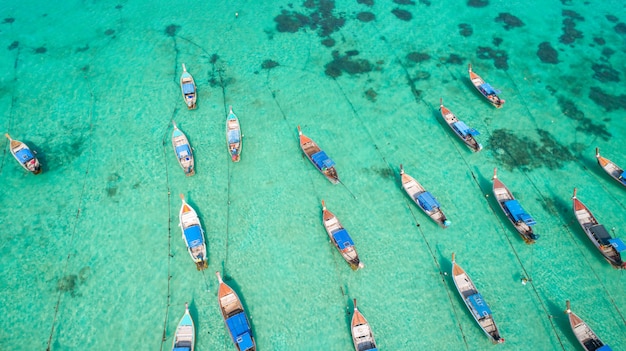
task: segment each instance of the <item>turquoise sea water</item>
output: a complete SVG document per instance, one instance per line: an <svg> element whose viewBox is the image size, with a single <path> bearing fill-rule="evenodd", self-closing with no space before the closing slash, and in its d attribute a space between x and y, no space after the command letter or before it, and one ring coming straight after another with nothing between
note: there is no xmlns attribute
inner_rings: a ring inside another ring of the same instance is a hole
<svg viewBox="0 0 626 351"><path fill-rule="evenodd" d="M626 238L625 189L603 172L594 159L595 148L624 168L625 112L626 17L622 1L395 1L222 1L200 2L75 1L49 2L0 3L0 129L36 149L45 171L37 176L25 173L13 159L4 140L0 169L0 350L168 350L187 301L196 324L196 350L234 350L217 307L215 271L221 271L227 283L237 291L247 309L259 350L352 350L349 323L353 297L372 326L380 350L581 350L564 315L565 301L615 350L626 350L626 277L603 259L575 221L570 197L575 186L579 197L614 235ZM449 276L452 252L488 301L506 344L492 346L466 309ZM538 243L526 246L489 196L493 169L537 222ZM197 210L205 227L210 268L199 273L187 253L177 224L181 192ZM353 273L330 243L321 223L321 199L350 232L366 268ZM437 197L453 225L443 230L423 214L403 192L399 182L399 164ZM303 156L297 141L297 125L335 160L343 184L331 185ZM444 125L437 110L440 97L458 117L481 132L482 152L472 154ZM177 164L170 143L172 118L187 135L195 150L197 174L188 179ZM239 116L245 138L241 163L231 163L225 145L225 119L229 104ZM508 100L498 111L479 96L467 78L467 63ZM178 86L182 62L195 78L199 93L197 110L187 111ZM532 280L524 286L519 281L524 275Z"/></svg>

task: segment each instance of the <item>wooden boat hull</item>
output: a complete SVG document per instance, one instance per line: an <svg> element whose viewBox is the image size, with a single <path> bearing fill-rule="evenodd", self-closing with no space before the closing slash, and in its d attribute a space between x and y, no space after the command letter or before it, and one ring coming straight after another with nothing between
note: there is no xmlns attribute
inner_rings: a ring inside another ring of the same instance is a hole
<svg viewBox="0 0 626 351"><path fill-rule="evenodd" d="M480 151L482 149L482 145L476 140L474 136L477 132L473 129L470 128L457 118L458 117L442 104L441 103L440 108L441 116L452 131L465 145L473 151L476 152Z"/></svg>
<svg viewBox="0 0 626 351"><path fill-rule="evenodd" d="M174 129L172 133L172 142L173 148L179 164L183 170L186 176L193 176L195 173L195 165L193 153L193 150L186 136L174 123Z"/></svg>
<svg viewBox="0 0 626 351"><path fill-rule="evenodd" d="M603 168L603 170L619 183L623 186L626 186L626 174L623 169L613 162L607 158L603 157L599 154L599 150L600 149L596 148L596 156L598 164Z"/></svg>
<svg viewBox="0 0 626 351"><path fill-rule="evenodd" d="M570 325L574 334L584 350L589 351L599 351L603 349L609 350L592 329L579 317L571 311L569 301L566 302L567 307L566 312L568 314Z"/></svg>
<svg viewBox="0 0 626 351"><path fill-rule="evenodd" d="M37 159L35 155L26 144L18 140L12 139L8 134L4 134L9 140L9 145L10 151L13 156L20 165L24 169L36 175L41 173L42 169L38 159Z"/></svg>
<svg viewBox="0 0 626 351"><path fill-rule="evenodd" d="M374 350L377 348L373 333L369 324L366 319L358 309L356 303L356 299L354 299L354 310L351 322L351 332L354 346L356 351L361 351Z"/></svg>
<svg viewBox="0 0 626 351"><path fill-rule="evenodd" d="M180 86L183 98L183 99L189 110L196 109L197 94L195 82L191 74L187 72L184 62L182 65L183 69L183 73L181 75L180 82Z"/></svg>
<svg viewBox="0 0 626 351"><path fill-rule="evenodd" d="M352 240L343 226L336 216L325 207L322 201L323 208L322 209L323 224L330 240L345 260L354 271L364 267L364 264L361 262L356 249Z"/></svg>
<svg viewBox="0 0 626 351"><path fill-rule="evenodd" d="M240 125L239 121L237 117L234 113L231 106L226 122L226 139L227 145L232 162L239 162L240 160L242 149L242 137Z"/></svg>
<svg viewBox="0 0 626 351"><path fill-rule="evenodd" d="M494 89L487 83L478 75L472 71L471 64L468 66L469 76L472 83L482 96L484 96L490 104L497 108L501 108L506 101L502 99L498 96L498 91Z"/></svg>
<svg viewBox="0 0 626 351"><path fill-rule="evenodd" d="M493 343L502 343L506 340L500 337L500 332L496 325L488 306L476 288L473 282L467 274L455 261L454 255L453 253L452 266L452 275L454 283L467 308L481 328Z"/></svg>
<svg viewBox="0 0 626 351"><path fill-rule="evenodd" d="M450 222L441 209L437 200L430 193L426 191L424 187L412 177L404 173L402 166L401 167L401 176L402 186L405 191L418 207L433 220L442 227L445 228L449 226Z"/></svg>
<svg viewBox="0 0 626 351"><path fill-rule="evenodd" d="M334 166L334 162L327 156L313 140L304 135L303 135L299 125L298 127L300 147L308 159L331 183L336 184L340 182L337 172Z"/></svg>
<svg viewBox="0 0 626 351"><path fill-rule="evenodd" d="M182 205L179 214L179 220L182 234L182 238L186 246L190 256L196 265L198 270L202 270L208 267L208 261L206 245L204 234L199 218L195 210L188 204L186 202L181 194Z"/></svg>
<svg viewBox="0 0 626 351"><path fill-rule="evenodd" d="M528 221L515 219L514 215L527 215L525 211L521 210L521 212L517 213L512 212L513 206L521 209L521 206L516 206L518 205L517 201L507 187L497 177L494 168L493 187L493 194L501 209L506 216L525 242L528 244L533 244L538 237L534 232L532 227L534 220L528 215Z"/></svg>
<svg viewBox="0 0 626 351"><path fill-rule="evenodd" d="M194 351L195 345L195 326L192 318L189 311L187 303L185 306L186 310L177 327L172 348L173 351L181 350L185 350Z"/></svg>
<svg viewBox="0 0 626 351"><path fill-rule="evenodd" d="M613 244L614 240L605 228L596 219L591 212L576 196L576 190L575 188L573 198L573 210L578 222L587 236L592 242L608 262L614 267L620 269L626 269L626 263L622 260L620 252L617 249Z"/></svg>
<svg viewBox="0 0 626 351"><path fill-rule="evenodd" d="M222 316L228 331L235 346L238 351L256 351L255 341L251 331L249 322L241 301L236 293L231 287L224 283L219 272L215 272L219 282L218 295L218 302Z"/></svg>

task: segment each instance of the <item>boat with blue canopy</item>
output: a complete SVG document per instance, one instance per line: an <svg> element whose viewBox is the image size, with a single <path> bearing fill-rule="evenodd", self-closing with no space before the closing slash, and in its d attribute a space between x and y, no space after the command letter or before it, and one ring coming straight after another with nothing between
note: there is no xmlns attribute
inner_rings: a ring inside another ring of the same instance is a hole
<svg viewBox="0 0 626 351"><path fill-rule="evenodd" d="M304 153L310 161L331 183L336 184L340 182L335 166L335 162L323 151L320 148L314 141L302 133L300 126L298 126L299 140L301 148Z"/></svg>
<svg viewBox="0 0 626 351"><path fill-rule="evenodd" d="M248 319L240 299L233 289L225 283L223 281L219 272L215 272L219 282L218 295L218 301L225 324L235 346L238 351L255 351L256 347L255 342Z"/></svg>
<svg viewBox="0 0 626 351"><path fill-rule="evenodd" d="M581 345L586 351L612 351L611 347L605 344L591 328L579 317L571 310L570 300L566 300L566 313L568 314L570 325L574 334Z"/></svg>
<svg viewBox="0 0 626 351"><path fill-rule="evenodd" d="M402 165L400 165L400 171L402 186L411 199L432 219L437 223L444 228L449 226L450 222L440 208L440 204L434 196L430 192L426 191L424 187L413 178L405 173Z"/></svg>
<svg viewBox="0 0 626 351"><path fill-rule="evenodd" d="M183 170L186 176L193 176L195 173L195 166L192 148L185 134L179 129L174 121L172 121L174 129L172 133L172 144L179 164Z"/></svg>
<svg viewBox="0 0 626 351"><path fill-rule="evenodd" d="M356 299L353 299L354 311L351 322L351 332L354 346L356 351L376 351L378 350L371 327L366 319L363 315L358 309Z"/></svg>
<svg viewBox="0 0 626 351"><path fill-rule="evenodd" d="M534 233L533 228L536 222L522 207L520 203L515 198L508 188L497 177L497 168L494 168L493 183L493 194L500 207L506 216L513 225L524 241L528 244L533 244L539 236Z"/></svg>
<svg viewBox="0 0 626 351"><path fill-rule="evenodd" d="M453 252L452 257L452 275L454 283L461 297L465 303L468 309L476 321L493 343L504 343L505 341L501 336L493 318L492 313L489 307L466 272L455 262L455 255Z"/></svg>
<svg viewBox="0 0 626 351"><path fill-rule="evenodd" d="M590 239L606 260L614 267L618 269L626 269L626 262L622 261L621 252L626 251L626 244L619 238L613 238L603 225L598 222L591 212L576 196L577 189L574 189L573 200L573 207L576 218L589 239Z"/></svg>
<svg viewBox="0 0 626 351"><path fill-rule="evenodd" d="M473 72L471 64L468 65L469 76L472 83L479 92L488 100L490 104L497 108L501 108L505 102L505 100L499 97L500 91L493 88L490 84L485 82L480 76Z"/></svg>
<svg viewBox="0 0 626 351"><path fill-rule="evenodd" d="M188 305L186 302L185 307L185 312L183 316L179 322L176 330L172 348L172 351L194 351L195 343L195 328L194 323L189 311Z"/></svg>
<svg viewBox="0 0 626 351"><path fill-rule="evenodd" d="M457 136L459 138L463 141L465 145L475 152L482 150L482 145L476 140L475 136L481 134L476 130L467 126L464 122L459 120L456 115L443 105L441 98L440 101L440 110L442 117L446 123Z"/></svg>
<svg viewBox="0 0 626 351"><path fill-rule="evenodd" d="M13 156L24 169L36 175L41 173L42 169L39 161L34 154L26 144L18 140L12 139L8 133L6 133L5 136L9 141L10 152Z"/></svg>
<svg viewBox="0 0 626 351"><path fill-rule="evenodd" d="M598 164L604 169L604 171L608 174L619 183L624 186L626 186L626 171L610 160L606 158L601 156L599 152L599 148L596 148L596 156Z"/></svg>
<svg viewBox="0 0 626 351"><path fill-rule="evenodd" d="M323 224L328 235L331 241L347 263L348 263L353 270L357 270L364 267L364 265L360 260L352 239L336 216L326 208L324 201L322 199L322 212Z"/></svg>
<svg viewBox="0 0 626 351"><path fill-rule="evenodd" d="M226 134L227 144L230 156L233 162L239 162L240 160L242 149L242 137L240 125L238 118L233 111L232 106L229 106L229 113L226 122Z"/></svg>
<svg viewBox="0 0 626 351"><path fill-rule="evenodd" d="M180 194L180 196L182 203L179 215L180 226L182 231L182 236L190 256L195 263L198 270L202 270L208 267L207 251L204 237L204 233L196 211L186 202L183 194Z"/></svg>
<svg viewBox="0 0 626 351"><path fill-rule="evenodd" d="M182 64L183 72L181 75L180 81L180 85L183 98L189 110L196 108L197 95L195 82L191 74L187 71L184 63Z"/></svg>

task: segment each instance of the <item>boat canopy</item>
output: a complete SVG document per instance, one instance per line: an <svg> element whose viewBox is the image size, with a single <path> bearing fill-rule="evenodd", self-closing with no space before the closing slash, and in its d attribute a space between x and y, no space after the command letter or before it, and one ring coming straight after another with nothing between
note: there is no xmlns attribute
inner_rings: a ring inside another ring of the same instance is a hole
<svg viewBox="0 0 626 351"><path fill-rule="evenodd" d="M489 95L496 94L500 93L501 92L495 89L488 83L484 83L480 85L480 86L485 93Z"/></svg>
<svg viewBox="0 0 626 351"><path fill-rule="evenodd" d="M233 338L239 347L242 351L250 349L253 345L250 333L250 327L247 320L245 313L242 311L226 320L226 323L231 334Z"/></svg>
<svg viewBox="0 0 626 351"><path fill-rule="evenodd" d="M516 222L525 222L528 226L532 226L536 224L536 222L521 206L517 200L508 200L503 203L504 206Z"/></svg>
<svg viewBox="0 0 626 351"><path fill-rule="evenodd" d="M191 347L176 347L171 351L191 351Z"/></svg>
<svg viewBox="0 0 626 351"><path fill-rule="evenodd" d="M614 239L609 239L610 244L619 252L625 251L626 249L626 244L619 238L612 238Z"/></svg>
<svg viewBox="0 0 626 351"><path fill-rule="evenodd" d="M195 90L194 84L192 83L184 83L182 87L184 95L185 94L193 94Z"/></svg>
<svg viewBox="0 0 626 351"><path fill-rule="evenodd" d="M471 295L467 298L471 305L474 310L478 313L480 319L481 318L486 317L492 314L492 313L485 301L483 299L481 294L480 293L476 293L476 294Z"/></svg>
<svg viewBox="0 0 626 351"><path fill-rule="evenodd" d="M228 133L228 142L231 143L238 143L240 140L240 134L239 130L230 130Z"/></svg>
<svg viewBox="0 0 626 351"><path fill-rule="evenodd" d="M594 236L598 238L599 243L603 245L610 245L610 244L609 240L613 238L611 236L608 232L604 227L603 225L599 224L592 226L588 229Z"/></svg>
<svg viewBox="0 0 626 351"><path fill-rule="evenodd" d="M188 144L183 144L185 145L180 145L176 147L176 152L179 158L182 158L191 155L191 152Z"/></svg>
<svg viewBox="0 0 626 351"><path fill-rule="evenodd" d="M194 225L184 229L184 233L187 245L189 248L193 248L202 245L204 240L203 239L202 231L199 225Z"/></svg>
<svg viewBox="0 0 626 351"><path fill-rule="evenodd" d="M348 233L345 229L340 229L332 234L335 241L340 249L343 250L349 247L354 245L354 243Z"/></svg>
<svg viewBox="0 0 626 351"><path fill-rule="evenodd" d="M34 157L30 150L26 148L25 148L16 152L15 154L18 159L21 163L24 163L34 158Z"/></svg>
<svg viewBox="0 0 626 351"><path fill-rule="evenodd" d="M453 122L453 126L456 131L457 131L464 137L468 135L479 135L480 133L476 130L467 126L463 121L458 121L454 123Z"/></svg>
<svg viewBox="0 0 626 351"><path fill-rule="evenodd" d="M613 351L612 348L608 345L604 345L599 348L595 350L597 351Z"/></svg>
<svg viewBox="0 0 626 351"><path fill-rule="evenodd" d="M618 176L618 180L624 181L625 178L626 180L626 171L624 171Z"/></svg>
<svg viewBox="0 0 626 351"><path fill-rule="evenodd" d="M423 208L428 211L431 211L440 207L440 204L431 193L426 191L418 195L417 198L419 205Z"/></svg>
<svg viewBox="0 0 626 351"><path fill-rule="evenodd" d="M311 158L316 166L320 169L323 170L327 168L329 168L335 165L334 161L333 161L328 157L324 151L319 151L311 156Z"/></svg>

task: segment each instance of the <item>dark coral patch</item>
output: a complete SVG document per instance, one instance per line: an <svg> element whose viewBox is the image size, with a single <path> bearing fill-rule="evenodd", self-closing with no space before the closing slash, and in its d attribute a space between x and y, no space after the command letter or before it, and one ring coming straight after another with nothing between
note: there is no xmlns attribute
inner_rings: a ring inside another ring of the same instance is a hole
<svg viewBox="0 0 626 351"><path fill-rule="evenodd" d="M119 4L115 6L115 9L120 10L123 8L123 5Z"/></svg>
<svg viewBox="0 0 626 351"><path fill-rule="evenodd" d="M375 20L375 16L373 13L369 12L359 12L356 17L359 21L364 22L370 22L374 20Z"/></svg>
<svg viewBox="0 0 626 351"><path fill-rule="evenodd" d="M178 25L172 24L168 26L167 26L164 31L167 36L174 37L179 29L182 28Z"/></svg>
<svg viewBox="0 0 626 351"><path fill-rule="evenodd" d="M468 24L462 23L458 25L459 29L460 35L464 37L468 37L472 35L473 33L473 29L470 24Z"/></svg>
<svg viewBox="0 0 626 351"><path fill-rule="evenodd" d="M394 3L401 5L415 5L415 2L411 0L393 0Z"/></svg>
<svg viewBox="0 0 626 351"><path fill-rule="evenodd" d="M75 295L75 291L77 287L78 276L74 274L72 274L64 277L58 280L56 289L60 292L68 292L73 296Z"/></svg>
<svg viewBox="0 0 626 351"><path fill-rule="evenodd" d="M335 78L339 76L344 72L353 75L365 73L372 71L373 67L371 63L365 59L355 59L353 55L339 55L339 51L333 51L333 60L325 65L325 73L329 76Z"/></svg>
<svg viewBox="0 0 626 351"><path fill-rule="evenodd" d="M408 11L401 9L397 8L391 11L398 19L405 21L410 21L412 18L412 14Z"/></svg>
<svg viewBox="0 0 626 351"><path fill-rule="evenodd" d="M290 12L283 10L282 14L275 17L274 20L276 23L276 27L279 32L283 32L294 33L306 26L310 23L309 17L303 15L296 12Z"/></svg>
<svg viewBox="0 0 626 351"><path fill-rule="evenodd" d="M274 18L279 32L289 32L294 33L305 27L309 27L312 30L318 30L319 37L325 37L330 35L345 25L345 18L340 16L338 17L333 14L335 7L335 2L331 0L318 0L320 1L307 0L304 4L305 8L313 10L307 15L292 11L283 10L282 13Z"/></svg>
<svg viewBox="0 0 626 351"><path fill-rule="evenodd" d="M357 0L357 3L372 7L374 4L374 0Z"/></svg>
<svg viewBox="0 0 626 351"><path fill-rule="evenodd" d="M507 70L508 68L508 54L503 50L496 50L491 48L485 47L478 47L477 54L478 58L487 60L489 59L493 59L495 67L500 69Z"/></svg>
<svg viewBox="0 0 626 351"><path fill-rule="evenodd" d="M495 46L499 46L503 41L503 39L498 37L494 37L492 41L492 42L494 45Z"/></svg>
<svg viewBox="0 0 626 351"><path fill-rule="evenodd" d="M367 99L372 102L376 102L377 95L376 91L372 88L369 88L364 94Z"/></svg>
<svg viewBox="0 0 626 351"><path fill-rule="evenodd" d="M431 1L427 0L419 0L420 4L423 4L429 6L431 5Z"/></svg>
<svg viewBox="0 0 626 351"><path fill-rule="evenodd" d="M469 7L480 8L485 7L489 5L489 1L487 0L468 0L467 4Z"/></svg>
<svg viewBox="0 0 626 351"><path fill-rule="evenodd" d="M601 82L619 82L620 80L619 76L619 72L614 69L608 65L595 63L591 66L594 72L593 78Z"/></svg>
<svg viewBox="0 0 626 351"><path fill-rule="evenodd" d="M618 21L618 17L617 17L613 15L610 14L606 15L607 20L614 23Z"/></svg>
<svg viewBox="0 0 626 351"><path fill-rule="evenodd" d="M11 17L7 17L9 18L5 18L3 22L3 23L7 24L11 24L14 23L15 19Z"/></svg>
<svg viewBox="0 0 626 351"><path fill-rule="evenodd" d="M583 38L583 33L576 29L576 21L584 21L583 17L577 13L571 10L563 10L561 14L565 17L563 20L563 28L562 26L563 33L559 39L560 42L564 44L571 44L577 39Z"/></svg>
<svg viewBox="0 0 626 351"><path fill-rule="evenodd" d="M14 41L6 48L9 50L13 50L19 47L19 43L18 41Z"/></svg>
<svg viewBox="0 0 626 351"><path fill-rule="evenodd" d="M456 54L450 54L448 58L446 59L445 63L448 64L454 64L458 65L463 63L464 61L465 63L465 58L462 57Z"/></svg>
<svg viewBox="0 0 626 351"><path fill-rule="evenodd" d="M107 29L104 33L105 35L110 36L114 34L115 32L115 30L111 29Z"/></svg>
<svg viewBox="0 0 626 351"><path fill-rule="evenodd" d="M334 39L329 37L327 38L326 38L321 41L322 45L326 46L327 47L333 47L335 44L336 43Z"/></svg>
<svg viewBox="0 0 626 351"><path fill-rule="evenodd" d="M513 15L509 13L500 13L498 17L494 21L504 23L504 28L505 30L509 30L512 28L521 27L525 25L520 19Z"/></svg>
<svg viewBox="0 0 626 351"><path fill-rule="evenodd" d="M357 50L348 50L350 51L346 51L346 55L349 56L355 56L359 55L359 51Z"/></svg>
<svg viewBox="0 0 626 351"><path fill-rule="evenodd" d="M429 60L431 58L429 54L426 53L412 52L408 54L407 54L406 58L411 61L418 63Z"/></svg>
<svg viewBox="0 0 626 351"><path fill-rule="evenodd" d="M539 48L537 52L537 55L542 62L545 63L556 64L559 62L558 58L558 54L557 50L553 48L549 42L542 42L539 46Z"/></svg>
<svg viewBox="0 0 626 351"><path fill-rule="evenodd" d="M546 167L552 170L562 168L565 162L574 161L575 158L567 147L559 144L549 132L541 129L537 129L540 141L538 142L528 137L519 137L516 132L505 129L499 129L494 131L488 141L494 153L495 159L509 169L521 167L528 170L540 167Z"/></svg>
<svg viewBox="0 0 626 351"><path fill-rule="evenodd" d="M270 59L266 60L262 63L262 69L272 69L280 65L279 64L279 63Z"/></svg>
<svg viewBox="0 0 626 351"><path fill-rule="evenodd" d="M597 136L607 141L612 136L604 125L594 123L592 119L586 117L584 113L577 107L573 101L561 96L557 96L557 101L563 115L577 122L576 130Z"/></svg>
<svg viewBox="0 0 626 351"><path fill-rule="evenodd" d="M615 32L619 34L626 34L626 24L622 22L619 22L614 28Z"/></svg>
<svg viewBox="0 0 626 351"><path fill-rule="evenodd" d="M83 47L78 48L74 51L77 53L79 53L87 51L89 49L89 45L87 44Z"/></svg>
<svg viewBox="0 0 626 351"><path fill-rule="evenodd" d="M602 50L602 55L606 57L607 59L611 57L615 52L614 50L608 47L607 47Z"/></svg>
<svg viewBox="0 0 626 351"><path fill-rule="evenodd" d="M590 91L589 96L596 104L603 107L606 111L610 111L620 109L626 109L626 95L612 95L605 92L599 87L592 87Z"/></svg>
<svg viewBox="0 0 626 351"><path fill-rule="evenodd" d="M605 39L600 37L594 37L593 39L594 43L598 44L599 45L605 45L606 43Z"/></svg>
<svg viewBox="0 0 626 351"><path fill-rule="evenodd" d="M47 49L46 48L42 46L43 47L39 47L34 50L35 53L38 54L42 54L47 52Z"/></svg>

